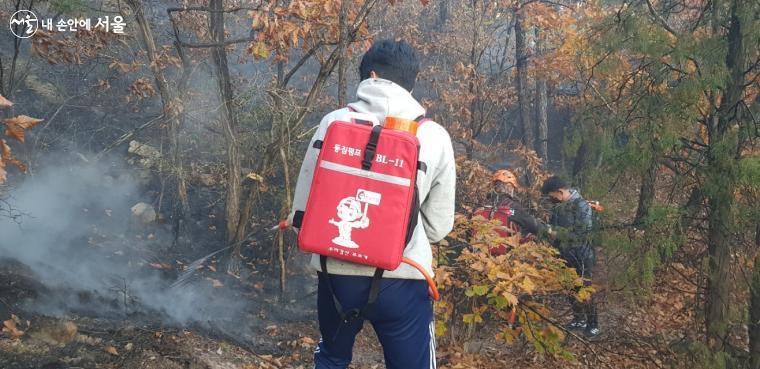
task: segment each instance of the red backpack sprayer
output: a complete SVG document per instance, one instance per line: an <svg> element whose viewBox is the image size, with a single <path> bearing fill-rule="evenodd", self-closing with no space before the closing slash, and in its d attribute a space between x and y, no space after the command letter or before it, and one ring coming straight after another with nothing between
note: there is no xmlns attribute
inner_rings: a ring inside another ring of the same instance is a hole
<svg viewBox="0 0 760 369"><path fill-rule="evenodd" d="M299 229L298 242L300 250L320 255L323 273L327 274L325 258L330 257L376 268L375 279L381 278L383 270L396 270L402 262L417 269L428 282L432 299L437 300L441 297L432 278L423 267L413 260L403 256L404 249L410 241L417 223L420 201L416 184L418 171L427 171L426 164L418 160L420 143L416 136L417 128L428 120L422 116L414 120L391 117L387 117L384 125L375 125L367 121L353 119L349 122L335 121L330 124L323 141L315 141L313 147L320 150L305 211L296 213L291 224L283 220L271 230L283 230L291 226Z"/></svg>

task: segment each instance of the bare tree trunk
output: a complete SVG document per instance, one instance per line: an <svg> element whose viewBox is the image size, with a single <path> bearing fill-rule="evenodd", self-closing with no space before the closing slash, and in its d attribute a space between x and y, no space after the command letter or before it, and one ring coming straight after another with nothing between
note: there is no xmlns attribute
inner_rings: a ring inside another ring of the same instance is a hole
<svg viewBox="0 0 760 369"><path fill-rule="evenodd" d="M698 188L694 188L690 194L689 198L684 208L685 210L681 219L681 231L685 233L692 223L694 219L699 212L702 207L704 201L704 197L701 190Z"/></svg>
<svg viewBox="0 0 760 369"><path fill-rule="evenodd" d="M474 144L473 140L469 140L471 141L465 143L465 150L466 158L469 160L473 160L474 156Z"/></svg>
<svg viewBox="0 0 760 369"><path fill-rule="evenodd" d="M346 96L346 90L347 90L345 74L347 61L347 56L345 51L347 47L348 39L347 5L349 1L345 0L342 0L341 3L339 25L340 29L339 40L339 44L342 51L340 56L338 67L338 103L341 107L347 105Z"/></svg>
<svg viewBox="0 0 760 369"><path fill-rule="evenodd" d="M548 100L547 83L545 79L539 78L536 82L536 104L537 126L537 133L538 135L536 145L536 150L539 155L544 161L546 164L549 160L548 147Z"/></svg>
<svg viewBox="0 0 760 369"><path fill-rule="evenodd" d="M536 106L537 132L536 150L538 154L544 161L544 163L548 163L549 159L548 154L548 95L546 79L537 76L536 81L536 98L535 102ZM544 51L544 46L540 37L540 31L538 27L536 27L535 35L536 39L536 49L538 54L542 55Z"/></svg>
<svg viewBox="0 0 760 369"><path fill-rule="evenodd" d="M577 179L585 169L588 158L588 145L584 138L581 143L576 152L576 154L573 159L572 176Z"/></svg>
<svg viewBox="0 0 760 369"><path fill-rule="evenodd" d="M643 223L649 215L649 212L655 198L655 187L657 174L658 164L657 160L653 158L648 169L641 178L640 191L637 209L634 221L634 225L639 225Z"/></svg>
<svg viewBox="0 0 760 369"><path fill-rule="evenodd" d="M144 9L142 2L137 0L127 0L126 2L134 14L140 31L140 35L162 103L163 111L168 122L169 151L172 162L171 171L174 175L176 186L176 192L172 202L172 215L175 244L180 233L180 222L189 211L189 202L188 198L185 171L181 159L181 150L179 136L180 128L183 124L184 112L183 102L171 88L158 62L157 49L150 25L145 16Z"/></svg>
<svg viewBox="0 0 760 369"><path fill-rule="evenodd" d="M28 39L25 38L13 37L13 51L10 60L10 65L6 67L9 69L7 77L5 71L6 66L3 61L2 57L0 57L0 94L12 100L19 85L26 77L29 72L31 63L31 59L27 59L24 63L23 58L19 59L22 44ZM21 10L28 10L32 11L34 8L35 1L31 0L26 4L22 4L22 0L15 0L11 14ZM13 30L18 34L23 31L23 25L13 25ZM23 69L17 77L17 70L21 65L19 64L23 64Z"/></svg>
<svg viewBox="0 0 760 369"><path fill-rule="evenodd" d="M523 131L522 142L525 147L531 149L535 148L534 139L533 127L531 123L531 117L530 98L528 80L528 59L526 42L525 38L526 36L523 22L522 8L515 13L515 47L517 75L517 86L520 122Z"/></svg>
<svg viewBox="0 0 760 369"><path fill-rule="evenodd" d="M233 102L233 93L227 61L226 51L223 46L225 38L223 12L223 0L210 0L210 33L215 44L211 51L214 64L216 71L222 111L221 120L227 147L227 166L226 221L227 222L226 233L228 242L234 245L232 253L233 262L231 264L233 270L240 259L240 252L243 240L236 239L238 227L241 221L240 216L240 201L242 189L241 166L241 158L239 152L239 144L237 138L237 116L234 111Z"/></svg>
<svg viewBox="0 0 760 369"><path fill-rule="evenodd" d="M474 155L474 148L477 138L479 132L476 132L476 126L479 122L476 117L476 113L479 97L476 93L476 89L475 78L469 78L468 85L468 91L471 96L475 96L471 100L469 106L469 122L470 134L469 141L465 144L467 160L472 160ZM474 67L477 71L478 63L478 56L477 49L480 27L477 13L473 12L471 23L473 25L471 37L471 44L469 60L470 65Z"/></svg>

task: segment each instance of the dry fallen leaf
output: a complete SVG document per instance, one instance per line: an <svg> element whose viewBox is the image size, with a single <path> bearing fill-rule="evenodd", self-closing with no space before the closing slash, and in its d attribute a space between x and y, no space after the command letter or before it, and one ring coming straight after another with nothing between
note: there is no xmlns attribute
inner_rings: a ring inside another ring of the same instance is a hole
<svg viewBox="0 0 760 369"><path fill-rule="evenodd" d="M22 331L17 328L17 324L15 320L11 319L10 319L3 322L3 326L2 331L5 332L9 333L12 339L18 339L22 336L24 335L24 331Z"/></svg>
<svg viewBox="0 0 760 369"><path fill-rule="evenodd" d="M1 160L0 161L0 184L4 183L7 179L7 173L5 169L5 162Z"/></svg>
<svg viewBox="0 0 760 369"><path fill-rule="evenodd" d="M170 265L165 263L150 263L149 266L155 269L166 270L170 270L174 268Z"/></svg>
<svg viewBox="0 0 760 369"><path fill-rule="evenodd" d="M212 286L215 288L220 288L224 286L219 280L211 278L205 278L208 280L212 282Z"/></svg>
<svg viewBox="0 0 760 369"><path fill-rule="evenodd" d="M0 96L0 108L8 108L14 105L14 103L8 100L4 97L1 94Z"/></svg>
<svg viewBox="0 0 760 369"><path fill-rule="evenodd" d="M301 347L306 348L312 347L315 346L316 342L315 340L310 337L306 336L301 338Z"/></svg>
<svg viewBox="0 0 760 369"><path fill-rule="evenodd" d="M32 127L38 124L44 120L40 119L34 118L24 115L21 115L13 118L7 118L2 121L6 126L6 135L15 139L20 142L24 142L24 130Z"/></svg>
<svg viewBox="0 0 760 369"><path fill-rule="evenodd" d="M4 140L0 140L0 161L6 160L10 160L12 156L12 152L10 147L6 141Z"/></svg>
<svg viewBox="0 0 760 369"><path fill-rule="evenodd" d="M256 182L264 183L264 178L260 175L256 173L252 172L246 175L246 178Z"/></svg>
<svg viewBox="0 0 760 369"><path fill-rule="evenodd" d="M100 89L105 91L106 90L110 89L110 83L106 80L99 80L99 83L95 86L98 87Z"/></svg>
<svg viewBox="0 0 760 369"><path fill-rule="evenodd" d="M76 337L78 333L78 326L74 322L68 321L62 324L58 330L57 334L57 338L59 342L66 343L73 341Z"/></svg>
<svg viewBox="0 0 760 369"><path fill-rule="evenodd" d="M105 351L110 354L115 356L119 356L118 352L116 348L112 346L109 346L105 348Z"/></svg>

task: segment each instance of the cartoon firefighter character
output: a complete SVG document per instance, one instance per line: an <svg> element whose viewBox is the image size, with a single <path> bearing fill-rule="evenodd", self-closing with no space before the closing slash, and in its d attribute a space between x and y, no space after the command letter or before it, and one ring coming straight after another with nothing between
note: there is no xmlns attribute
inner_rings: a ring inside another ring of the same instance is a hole
<svg viewBox="0 0 760 369"><path fill-rule="evenodd" d="M346 197L341 200L337 207L337 215L339 220L330 219L328 222L334 225L338 228L339 233L338 237L333 238L332 242L338 245L348 248L357 248L360 246L351 239L352 228L359 228L363 229L369 227L369 218L366 217L366 212L362 212L361 203L356 197Z"/></svg>

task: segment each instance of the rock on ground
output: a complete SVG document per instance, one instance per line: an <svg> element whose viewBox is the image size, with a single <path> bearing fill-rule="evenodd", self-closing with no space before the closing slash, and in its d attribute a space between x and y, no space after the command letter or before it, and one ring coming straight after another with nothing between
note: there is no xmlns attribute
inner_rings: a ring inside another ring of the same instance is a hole
<svg viewBox="0 0 760 369"><path fill-rule="evenodd" d="M141 224L149 224L155 221L157 214L154 208L149 204L142 202L135 204L131 209L132 215L134 220Z"/></svg>

